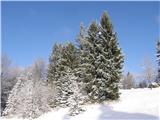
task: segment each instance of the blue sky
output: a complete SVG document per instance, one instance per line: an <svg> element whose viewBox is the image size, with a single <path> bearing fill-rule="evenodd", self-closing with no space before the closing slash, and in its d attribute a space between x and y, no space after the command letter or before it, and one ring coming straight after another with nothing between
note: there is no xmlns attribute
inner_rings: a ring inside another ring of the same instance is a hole
<svg viewBox="0 0 160 120"><path fill-rule="evenodd" d="M108 11L110 17L115 30L117 33L119 42L125 56L125 62L124 71L137 72L142 71L140 66L143 60L146 56L151 57L154 65L156 64L155 59L156 50L155 47L156 42L160 36L159 37L160 32L158 27L160 24L160 2L2 2L2 52L8 55L12 59L13 63L24 67L29 65L38 57L42 57L47 61L53 45L55 43L63 43L69 41L75 42L76 36L78 35L80 22L83 22L86 27L90 24L91 21L95 20L98 22L103 11Z"/></svg>

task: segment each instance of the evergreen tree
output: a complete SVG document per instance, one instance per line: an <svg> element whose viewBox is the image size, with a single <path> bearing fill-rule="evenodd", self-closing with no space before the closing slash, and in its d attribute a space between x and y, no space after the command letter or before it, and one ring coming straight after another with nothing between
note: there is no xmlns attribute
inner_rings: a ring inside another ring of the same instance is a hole
<svg viewBox="0 0 160 120"><path fill-rule="evenodd" d="M3 114L7 116L12 116L17 115L19 117L27 117L27 118L31 117L31 114L27 112L29 112L32 111L33 107L31 104L32 102L32 95L33 91L31 90L34 90L30 87L33 87L33 83L31 79L31 75L28 71L26 74L26 76L24 73L19 76L21 77L18 77L18 80L16 84L11 92L11 94L10 94L8 99L7 106L5 109ZM23 88L23 87L27 85L27 87Z"/></svg>
<svg viewBox="0 0 160 120"><path fill-rule="evenodd" d="M61 73L60 73L58 69L59 67L60 62L62 55L62 50L63 46L60 44L55 44L53 47L52 52L49 58L49 64L47 74L47 81L51 84L52 84L57 81L60 76Z"/></svg>
<svg viewBox="0 0 160 120"><path fill-rule="evenodd" d="M157 77L155 82L160 84L160 39L157 43L157 58L158 68L158 72Z"/></svg>
<svg viewBox="0 0 160 120"><path fill-rule="evenodd" d="M61 81L62 85L60 89L57 93L57 97L56 95L55 98L58 102L58 107L70 107L69 111L69 115L73 116L78 114L82 112L83 111L84 111L82 107L82 106L84 103L85 96L83 94L82 85L79 81L78 83L78 77L75 76L74 73L68 72L67 71L66 75L60 78L59 81Z"/></svg>
<svg viewBox="0 0 160 120"><path fill-rule="evenodd" d="M139 82L138 87L141 88L147 88L148 86L146 80L141 80L143 81Z"/></svg>
<svg viewBox="0 0 160 120"><path fill-rule="evenodd" d="M51 54L49 58L49 63L47 73L47 79L48 85L51 89L52 94L53 98L50 98L50 99L49 103L51 107L55 107L56 105L54 98L57 91L56 92L56 87L60 87L60 84L58 80L60 78L61 74L59 70L59 66L62 55L62 51L63 47L61 44L54 44L54 46L53 46Z"/></svg>
<svg viewBox="0 0 160 120"><path fill-rule="evenodd" d="M4 115L9 117L14 116L25 118L31 118L29 119L35 118L46 112L50 110L50 108L48 104L49 92L49 90L46 83L39 78L40 73L37 72L39 68L37 65L33 65L33 66L28 68L17 78L17 82L10 94L7 102L7 106L4 111ZM38 68L35 68L36 67Z"/></svg>
<svg viewBox="0 0 160 120"><path fill-rule="evenodd" d="M101 79L101 83L103 87L101 87L102 100L110 99L114 100L119 98L118 85L118 84L120 81L123 64L124 60L121 49L119 47L118 41L116 35L117 34L113 31L113 27L110 21L108 14L105 12L104 12L101 18L100 23L100 34L99 38L100 38L99 42L99 46L100 46L99 50L101 54L99 55L97 60L99 61L97 72L98 70L98 78ZM103 81L105 82L102 82Z"/></svg>
<svg viewBox="0 0 160 120"><path fill-rule="evenodd" d="M68 77L69 79L67 80L71 81L71 85L70 83L69 87L72 93L69 98L68 101L68 102L70 105L69 115L70 114L72 116L76 115L84 111L84 109L82 107L83 103L84 104L86 97L83 93L82 90L83 92L82 86L83 84L82 83L78 81L78 77L77 77L73 74L72 74L68 75Z"/></svg>
<svg viewBox="0 0 160 120"><path fill-rule="evenodd" d="M66 72L66 71L73 70L73 72L76 67L77 69L78 63L78 55L77 50L74 45L71 44L73 43L69 43L65 46L64 46L60 44L59 45L57 44L54 45L52 52L49 59L49 63L47 75L47 81L52 83L53 82L57 82L58 80L61 76L65 76Z"/></svg>
<svg viewBox="0 0 160 120"><path fill-rule="evenodd" d="M8 55L2 54L1 57L1 77L0 75L1 81L1 107L0 111L1 115L2 115L4 108L5 110L7 100L10 93L17 81L17 79L16 78L21 71L21 69L20 68L16 66L12 66L12 62L11 61L7 56Z"/></svg>
<svg viewBox="0 0 160 120"><path fill-rule="evenodd" d="M113 29L112 25L106 12L102 15L100 25L99 27L96 22L92 22L88 29L86 33L85 34L82 25L81 27L80 34L78 38L80 45L80 55L81 61L80 70L81 75L80 75L83 81L85 86L85 90L87 91L89 97L92 102L103 102L104 100L111 99L118 99L119 95L118 88L118 84L120 80L123 61L123 56L120 48L118 47L119 45L117 41L116 35Z"/></svg>
<svg viewBox="0 0 160 120"><path fill-rule="evenodd" d="M70 106L70 102L69 104L68 100L73 93L75 93L71 90L70 86L72 83L72 81L70 79L70 74L76 75L77 70L75 69L78 69L79 61L77 50L75 46L73 44L69 43L65 46L63 46L59 55L60 56L59 59L56 59L55 59L54 63L57 63L57 65L58 66L54 66L56 71L58 74L59 75L57 79L56 77L56 81L54 81L56 93L54 101L54 107L65 107ZM54 51L52 56L56 56L55 52ZM52 77L53 81L55 79L53 75ZM47 71L50 72L54 72L52 71ZM50 64L52 65L52 61ZM58 62L56 61L57 60L58 60ZM49 72L48 75L50 74ZM76 80L78 80L77 78Z"/></svg>
<svg viewBox="0 0 160 120"><path fill-rule="evenodd" d="M78 40L80 44L80 53L81 65L79 67L80 75L81 81L83 81L85 91L86 91L90 99L90 100L94 100L96 96L95 96L91 93L96 93L95 88L94 81L95 83L96 77L96 68L95 64L97 53L96 49L97 49L96 43L98 39L98 33L99 31L97 23L94 20L90 25L86 33L85 32L83 26L81 25L80 29L80 33L78 39Z"/></svg>

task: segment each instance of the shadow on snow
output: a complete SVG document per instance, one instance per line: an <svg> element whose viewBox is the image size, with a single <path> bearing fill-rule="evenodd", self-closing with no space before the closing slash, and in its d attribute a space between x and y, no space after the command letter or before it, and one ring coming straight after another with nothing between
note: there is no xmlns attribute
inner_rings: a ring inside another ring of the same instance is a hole
<svg viewBox="0 0 160 120"><path fill-rule="evenodd" d="M146 114L138 113L130 113L115 111L112 110L111 107L110 107L106 105L101 105L99 109L101 110L101 113L98 119L99 120L159 120L159 119L158 117Z"/></svg>

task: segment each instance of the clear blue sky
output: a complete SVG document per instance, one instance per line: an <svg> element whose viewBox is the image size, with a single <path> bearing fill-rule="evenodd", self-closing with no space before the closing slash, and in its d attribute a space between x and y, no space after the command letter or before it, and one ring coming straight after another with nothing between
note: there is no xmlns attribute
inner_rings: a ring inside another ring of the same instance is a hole
<svg viewBox="0 0 160 120"><path fill-rule="evenodd" d="M150 56L152 59L154 64L156 64L155 59L155 55L156 51L155 46L156 42L160 36L159 37L160 32L158 28L160 24L160 2L2 2L2 52L8 55L12 59L13 63L22 66L26 66L31 64L35 58L40 57L44 58L47 61L53 45L55 42L60 43L64 42L69 41L75 42L75 39L79 31L80 22L83 22L86 27L92 20L96 20L98 22L103 11L107 10L109 14L115 30L117 32L120 45L125 55L125 63L124 70L127 71L136 72L141 71L140 65L145 57L146 56Z"/></svg>

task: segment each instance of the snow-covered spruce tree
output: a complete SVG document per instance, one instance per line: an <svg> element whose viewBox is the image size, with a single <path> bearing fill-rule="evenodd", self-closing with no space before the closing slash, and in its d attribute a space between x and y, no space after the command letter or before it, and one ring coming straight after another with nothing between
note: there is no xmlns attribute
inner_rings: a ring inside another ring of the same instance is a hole
<svg viewBox="0 0 160 120"><path fill-rule="evenodd" d="M56 107L59 103L58 104L59 100L57 99L58 100L54 99L55 97L55 93L59 92L57 91L56 91L59 87L60 89L60 82L58 81L59 77L60 79L61 73L59 69L60 69L59 63L60 65L60 61L62 57L62 52L63 46L60 44L54 44L53 49L52 47L52 51L49 58L49 63L47 73L47 80L49 88L51 88L52 96L54 97L50 98L50 99L49 103L51 107Z"/></svg>
<svg viewBox="0 0 160 120"><path fill-rule="evenodd" d="M76 77L73 73L69 73L67 76L69 82L70 80L71 84L69 84L69 88L72 94L70 96L68 100L68 102L70 105L69 115L70 114L72 116L76 115L84 111L84 108L83 110L82 106L84 103L84 99L85 101L86 97L83 93L82 91L83 91L82 85L83 85L82 83L78 81L78 77Z"/></svg>
<svg viewBox="0 0 160 120"><path fill-rule="evenodd" d="M82 81L83 81L85 85L85 89L87 92L89 97L92 102L102 102L109 99L115 100L113 99L118 99L119 95L118 88L118 84L120 80L123 61L123 56L119 47L117 40L116 35L113 29L112 25L106 12L102 15L100 25L99 27L96 23L97 22L92 22L88 29L86 33L84 32L83 27L81 27L80 34L78 38L80 45L80 51L81 61L80 70Z"/></svg>
<svg viewBox="0 0 160 120"><path fill-rule="evenodd" d="M107 12L104 12L101 17L100 24L100 35L99 45L99 50L101 54L98 58L97 61L98 59L97 63L99 62L98 68L97 70L99 79L102 80L99 82L102 82L101 96L102 100L110 99L114 100L119 98L118 84L120 81L124 59L121 49L119 47L118 41L116 35L117 34L113 31L113 27L109 18ZM103 80L105 81L103 85Z"/></svg>
<svg viewBox="0 0 160 120"><path fill-rule="evenodd" d="M53 69L58 71L55 72L57 72L59 76L57 77L51 76L53 77L52 80L54 83L55 88L56 92L56 94L54 100L54 107L66 107L71 105L69 101L68 103L68 100L73 92L74 94L73 90L71 93L71 88L70 86L72 83L70 79L70 74L76 75L76 69L78 68L79 62L77 51L76 47L73 44L69 43L67 45L63 46L59 55L60 57L58 58L60 59L55 59L54 63L57 63L57 66L52 66L56 68ZM53 51L51 56L54 56L56 58L56 55ZM50 65L53 65L51 60ZM51 71L47 71L52 73L53 71L49 70ZM50 74L49 72L48 74ZM56 61L57 60L59 61Z"/></svg>
<svg viewBox="0 0 160 120"><path fill-rule="evenodd" d="M46 112L50 110L50 108L48 104L49 92L47 85L40 77L43 74L41 73L40 72L40 65L39 67L37 61L33 66L28 68L17 78L17 82L10 94L8 100L6 109L5 109L3 114L6 116L10 117L14 116L19 117L33 119L31 118L35 118Z"/></svg>
<svg viewBox="0 0 160 120"><path fill-rule="evenodd" d="M156 80L155 82L159 84L160 84L160 40L158 41L157 42L157 59L158 67L158 71L157 75Z"/></svg>
<svg viewBox="0 0 160 120"><path fill-rule="evenodd" d="M63 46L60 44L54 44L51 54L49 58L49 62L47 74L47 81L51 84L52 84L57 81L60 76L59 70L57 69L59 69L59 65L61 58L62 54L62 50Z"/></svg>
<svg viewBox="0 0 160 120"><path fill-rule="evenodd" d="M65 76L60 77L59 80L60 82L61 80L62 86L58 92L58 93L55 99L58 100L59 100L59 107L70 107L69 111L69 115L73 116L78 114L82 112L83 111L85 110L82 107L82 106L84 103L85 96L83 95L81 83L79 82L78 81L78 77L75 76L71 71L67 71Z"/></svg>
<svg viewBox="0 0 160 120"><path fill-rule="evenodd" d="M87 31L88 32L85 32L83 26L81 25L80 29L80 33L78 37L78 40L80 44L80 55L81 63L79 67L81 82L82 80L84 85L84 90L87 92L88 96L91 101L95 101L96 98L98 101L98 97L95 95L92 94L96 93L94 94L99 94L99 92L95 90L98 90L96 84L95 86L95 82L97 78L96 67L95 63L96 61L96 57L98 56L97 45L98 37L99 33L99 29L97 24L94 20L90 25Z"/></svg>
<svg viewBox="0 0 160 120"><path fill-rule="evenodd" d="M1 107L0 111L1 115L2 115L4 108L5 110L7 100L10 93L17 81L17 79L16 78L21 71L21 69L17 66L12 66L12 62L11 61L6 55L2 53L1 60L1 77L0 75L1 81Z"/></svg>
<svg viewBox="0 0 160 120"><path fill-rule="evenodd" d="M33 83L31 77L31 73L27 71L24 72L26 73L22 73L17 79L17 82L10 94L7 102L7 106L4 111L3 113L6 117L7 116L11 117L15 115L15 116L20 117L29 117L32 115L28 114L28 111L32 111L33 107L30 103L32 103L32 92L33 94L32 89L34 89L30 87L33 87ZM26 115L27 114L29 115Z"/></svg>

